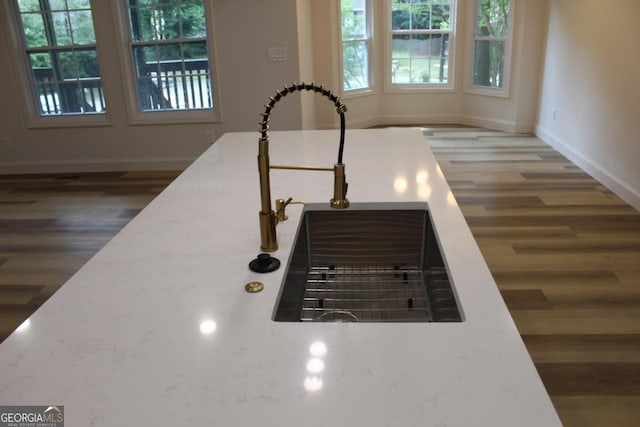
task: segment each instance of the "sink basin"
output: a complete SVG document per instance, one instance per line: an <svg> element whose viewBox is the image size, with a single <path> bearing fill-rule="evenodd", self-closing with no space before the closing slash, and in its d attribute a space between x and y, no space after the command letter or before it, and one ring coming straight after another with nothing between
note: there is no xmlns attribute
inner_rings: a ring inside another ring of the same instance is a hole
<svg viewBox="0 0 640 427"><path fill-rule="evenodd" d="M309 204L304 209L275 308L273 321L290 322L462 322L463 316L455 290L445 263L427 205L423 203L353 203L349 209L332 209L324 204Z"/></svg>

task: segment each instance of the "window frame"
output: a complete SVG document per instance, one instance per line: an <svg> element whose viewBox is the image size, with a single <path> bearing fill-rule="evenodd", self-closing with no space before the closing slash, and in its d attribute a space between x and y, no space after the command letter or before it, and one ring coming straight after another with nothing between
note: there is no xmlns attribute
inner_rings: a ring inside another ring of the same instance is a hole
<svg viewBox="0 0 640 427"><path fill-rule="evenodd" d="M384 65L384 87L385 93L430 92L436 93L439 92L451 93L456 91L455 77L456 75L455 53L457 49L458 15L458 0L451 0L450 9L450 23L451 27L448 31L440 30L393 30L392 25L392 0L385 0L385 7L384 20L385 30ZM393 74L392 67L392 45L393 35L405 34L409 35L416 34L449 34L448 51L447 83L392 83Z"/></svg>
<svg viewBox="0 0 640 427"><path fill-rule="evenodd" d="M109 84L105 78L99 52L101 47L97 36L94 44L81 46L94 46L97 53L97 58L106 111L98 113L73 113L41 115L40 103L35 83L32 77L32 71L28 56L30 51L28 47L17 0L1 2L8 21L4 29L14 60L11 67L19 84L18 90L22 96L18 103L28 128L86 127L103 126L112 126L111 114L109 108L110 103L109 96ZM94 23L94 33L97 33L95 8L92 0L90 0L92 19ZM74 45L72 49L78 47Z"/></svg>
<svg viewBox="0 0 640 427"><path fill-rule="evenodd" d="M132 41L129 21L127 0L117 0L114 14L115 24L119 38L119 46L118 53L120 57L120 65L122 80L125 90L125 102L130 125L165 124L198 123L217 123L222 122L222 112L219 91L219 74L217 73L213 25L214 21L212 7L209 1L204 1L206 24L206 41L213 107L204 109L172 110L142 111L139 107L137 79L135 65L133 57L133 48L137 42Z"/></svg>
<svg viewBox="0 0 640 427"><path fill-rule="evenodd" d="M473 0L471 3L470 11L472 18L469 28L468 47L469 45L467 58L470 64L469 71L465 73L465 92L471 94L489 96L503 98L508 98L510 95L509 87L510 87L514 31L516 0L510 0L510 7L508 21L508 28L506 38L497 38L477 35L477 23L478 9L480 6L480 0ZM493 87L477 85L474 83L475 65L475 46L477 40L499 41L504 40L505 46L505 51L503 69L503 78L504 82L503 87Z"/></svg>
<svg viewBox="0 0 640 427"><path fill-rule="evenodd" d="M364 0L365 6L365 24L366 38L361 38L351 39L344 41L342 35L342 0L337 0L338 25L339 43L339 71L340 91L343 97L347 99L364 95L371 95L375 93L375 76L374 69L375 59L373 21L374 23L373 0ZM352 89L344 89L344 43L363 42L367 43L367 86L362 88Z"/></svg>

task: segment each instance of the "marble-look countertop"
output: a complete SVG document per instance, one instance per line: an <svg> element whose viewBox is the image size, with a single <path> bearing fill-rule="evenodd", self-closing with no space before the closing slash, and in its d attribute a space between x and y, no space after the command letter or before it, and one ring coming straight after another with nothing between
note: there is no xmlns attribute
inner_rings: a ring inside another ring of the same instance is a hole
<svg viewBox="0 0 640 427"><path fill-rule="evenodd" d="M257 147L258 133L231 133L223 136L60 289L29 320L29 325L15 332L0 345L0 405L64 405L67 426L490 426L549 427L561 425L549 398L453 196L422 134L418 130L387 129L383 130L348 130L344 155L351 202L427 201L465 315L464 323L284 323L271 320L285 268L263 275L251 272L246 264L259 253ZM332 166L337 156L338 131L277 131L270 134L271 163ZM332 195L332 173L272 170L272 196L307 202L328 202ZM286 264L303 206L288 206L289 220L278 225L279 250L274 255ZM244 283L261 279L266 289L254 295L244 291Z"/></svg>

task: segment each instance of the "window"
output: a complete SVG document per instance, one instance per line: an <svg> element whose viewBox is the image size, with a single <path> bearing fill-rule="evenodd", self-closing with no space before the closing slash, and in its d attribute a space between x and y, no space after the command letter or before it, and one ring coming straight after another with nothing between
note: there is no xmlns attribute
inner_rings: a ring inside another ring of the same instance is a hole
<svg viewBox="0 0 640 427"><path fill-rule="evenodd" d="M476 0L476 6L475 33L473 67L473 85L482 87L504 89L506 80L506 66L507 48L510 32L510 23L511 9L510 0Z"/></svg>
<svg viewBox="0 0 640 427"><path fill-rule="evenodd" d="M214 109L214 101L207 43L207 17L203 0L124 0L127 4L130 44L138 98L138 107L141 112Z"/></svg>
<svg viewBox="0 0 640 427"><path fill-rule="evenodd" d="M370 21L367 0L341 0L341 26L342 48L342 87L345 92L361 90L370 88L369 60L370 56Z"/></svg>
<svg viewBox="0 0 640 427"><path fill-rule="evenodd" d="M107 110L101 81L90 0L16 0L24 46L29 67L36 107L40 116L101 114Z"/></svg>
<svg viewBox="0 0 640 427"><path fill-rule="evenodd" d="M454 6L455 0L391 0L391 65L391 83L397 85L430 85L441 86L448 85L452 80L449 53L449 46L452 40L454 17Z"/></svg>

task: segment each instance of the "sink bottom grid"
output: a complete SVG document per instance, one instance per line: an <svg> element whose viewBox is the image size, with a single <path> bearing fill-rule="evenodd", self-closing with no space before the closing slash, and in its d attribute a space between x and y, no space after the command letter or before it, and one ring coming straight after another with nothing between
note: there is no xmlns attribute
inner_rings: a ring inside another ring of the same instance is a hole
<svg viewBox="0 0 640 427"><path fill-rule="evenodd" d="M424 273L417 267L350 267L312 266L308 272L301 317L301 321L347 321L370 322L431 322L432 318L424 275L432 276L428 279L434 282L440 277L447 278L445 269Z"/></svg>

